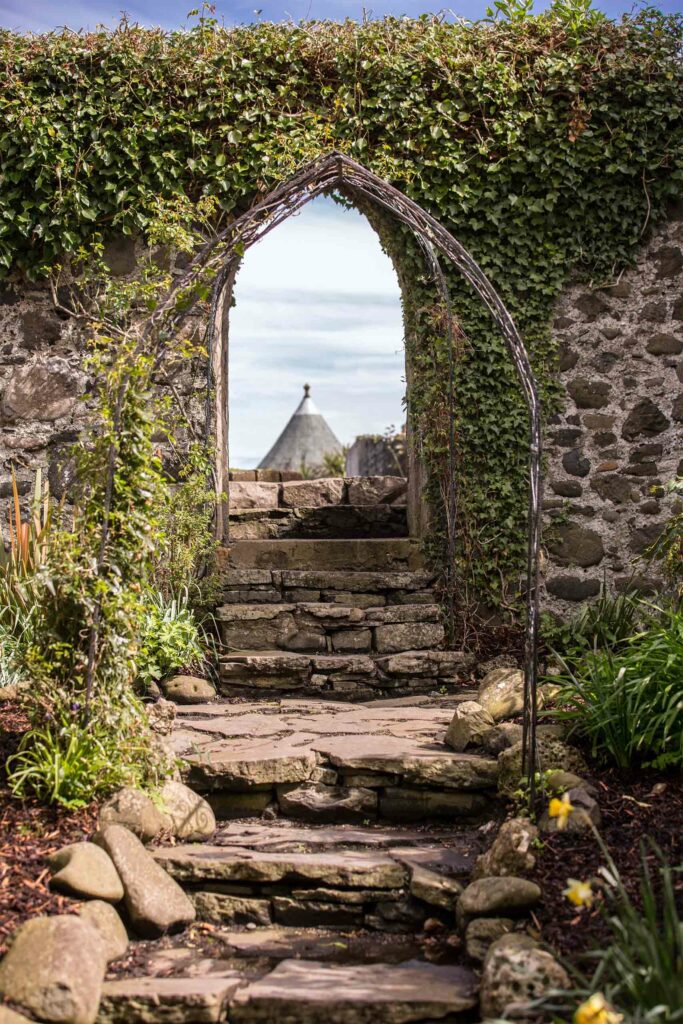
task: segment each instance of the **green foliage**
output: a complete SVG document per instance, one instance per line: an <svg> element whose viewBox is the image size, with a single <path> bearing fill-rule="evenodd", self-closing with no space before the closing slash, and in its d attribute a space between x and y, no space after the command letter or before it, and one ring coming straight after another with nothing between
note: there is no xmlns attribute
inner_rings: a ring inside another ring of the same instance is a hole
<svg viewBox="0 0 683 1024"><path fill-rule="evenodd" d="M683 1020L683 922L681 918L679 897L681 866L671 866L656 844L644 841L641 847L641 878L637 896L629 892L603 839L596 832L596 837L608 864L599 870L605 883L605 914L610 936L603 946L587 954L585 959L596 964L592 971L581 970L575 964L571 968L576 987L564 996L560 1005L551 1006L548 999L545 1008L563 1011L560 1018L566 1019L566 1002L586 999L596 993L601 993L608 1004L625 1024L674 1024Z"/></svg>
<svg viewBox="0 0 683 1024"><path fill-rule="evenodd" d="M611 646L577 647L563 656L557 655L561 670L560 675L549 677L560 688L555 700L558 708L548 713L553 717L567 722L575 733L589 743L593 755L604 760L611 759L623 770L641 764L683 769L683 611L670 608L665 610L653 609L642 615L644 621L639 631L628 637L620 635Z"/></svg>
<svg viewBox="0 0 683 1024"><path fill-rule="evenodd" d="M167 34L123 23L113 32L25 37L0 33L3 88L0 103L0 265L40 274L101 231L148 234L155 241L160 202L166 212L178 210L182 234L184 204L210 197L227 218L235 215L306 160L335 148L348 152L421 204L469 248L500 291L530 349L546 413L555 408L555 351L549 327L555 298L572 273L600 284L633 260L644 231L662 217L667 201L680 195L683 131L681 47L683 20L648 9L617 24L601 17L583 0L558 0L539 16L529 16L526 0L500 0L496 22L447 24L441 17L247 26L226 29L204 16L192 31ZM524 564L528 418L505 346L482 306L451 268L445 268L463 335L457 383L462 590L499 607L514 600ZM380 233L400 272L411 369L410 415L413 434L433 475L430 488L436 506L446 450L445 349L432 282L425 278L422 254L407 232L384 223ZM429 548L436 558L443 552L444 523L437 514Z"/></svg>
<svg viewBox="0 0 683 1024"><path fill-rule="evenodd" d="M187 589L169 600L160 594L150 594L145 603L145 610L140 629L138 651L136 661L138 678L143 685L165 678L175 670L182 669L201 668L205 660L208 641L189 605L189 596Z"/></svg>
<svg viewBox="0 0 683 1024"><path fill-rule="evenodd" d="M116 731L109 729L101 721L94 721L84 727L78 720L76 707L71 721L36 726L24 734L18 752L7 761L7 768L10 787L15 796L22 798L31 795L50 803L55 802L69 808L81 807L119 787L144 785L148 781L149 752L144 734L140 735L139 723L144 714L130 697L128 709L119 709Z"/></svg>
<svg viewBox="0 0 683 1024"><path fill-rule="evenodd" d="M602 587L599 597L593 602L584 604L578 612L570 621L558 625L550 620L544 621L543 638L545 643L567 660L572 661L579 659L586 653L607 649L615 650L621 646L637 631L644 612L644 605L637 597L630 593L614 595Z"/></svg>
<svg viewBox="0 0 683 1024"><path fill-rule="evenodd" d="M328 453L324 454L323 459L325 475L331 477L345 477L346 459L349 450L348 446L343 446L340 452L332 453Z"/></svg>
<svg viewBox="0 0 683 1024"><path fill-rule="evenodd" d="M655 561L662 563L665 572L672 585L677 588L679 596L683 596L683 510L680 509L672 515L666 524L662 533L646 554ZM667 487L668 492L683 495L683 477L676 477Z"/></svg>
<svg viewBox="0 0 683 1024"><path fill-rule="evenodd" d="M192 606L200 611L214 606L218 597L220 582L215 571L214 559L216 546L213 523L216 507L216 494L211 479L210 451L195 444L179 457L178 480L159 496L160 502L155 512L158 523L158 534L152 555L151 584L165 599L170 600L176 594L188 592Z"/></svg>

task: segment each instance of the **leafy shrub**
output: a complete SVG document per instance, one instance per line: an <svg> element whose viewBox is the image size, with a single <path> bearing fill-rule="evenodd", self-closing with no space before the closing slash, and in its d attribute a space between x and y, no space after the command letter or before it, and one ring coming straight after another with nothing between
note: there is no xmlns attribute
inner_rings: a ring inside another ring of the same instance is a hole
<svg viewBox="0 0 683 1024"><path fill-rule="evenodd" d="M126 726L123 730L120 715L117 730L108 729L104 723L97 721L85 729L77 719L77 706L72 721L57 727L55 723L32 729L23 736L18 752L6 762L10 787L15 796L22 798L31 795L50 803L55 802L72 809L84 806L94 799L122 786L138 786L144 783L149 755L144 738L137 735L140 710L131 705L129 714L125 716Z"/></svg>
<svg viewBox="0 0 683 1024"><path fill-rule="evenodd" d="M138 679L144 684L164 678L177 669L201 666L206 657L207 639L189 604L188 590L184 590L178 597L167 599L161 594L150 595L142 622L138 652L136 660Z"/></svg>
<svg viewBox="0 0 683 1024"><path fill-rule="evenodd" d="M643 618L644 608L642 601L632 594L628 593L617 595L612 594L603 587L599 596L594 602L584 605L570 621L559 625L546 622L543 631L543 638L547 646L564 657L572 659L580 656L584 652L617 648L637 632L639 624Z"/></svg>
<svg viewBox="0 0 683 1024"><path fill-rule="evenodd" d="M661 767L672 766L683 768L683 611L671 608L666 610L652 609L642 629L627 638L610 626L610 634L616 637L611 646L575 647L567 654L556 656L561 668L561 675L549 677L559 688L556 698L557 708L547 713L569 723L573 732L587 740L594 756L604 759L611 758L623 769L639 764Z"/></svg>

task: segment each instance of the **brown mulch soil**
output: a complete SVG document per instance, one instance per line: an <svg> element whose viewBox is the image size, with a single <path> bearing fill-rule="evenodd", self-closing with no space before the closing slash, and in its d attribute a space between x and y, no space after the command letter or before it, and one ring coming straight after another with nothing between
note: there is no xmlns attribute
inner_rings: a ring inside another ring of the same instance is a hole
<svg viewBox="0 0 683 1024"><path fill-rule="evenodd" d="M43 805L36 801L19 801L10 795L2 769L8 756L14 751L28 724L22 715L8 702L0 705L0 957L5 951L8 938L25 919L39 915L72 912L77 905L70 899L50 891L48 887L49 874L45 864L45 857L65 845L88 838L95 831L96 807L73 812Z"/></svg>
<svg viewBox="0 0 683 1024"><path fill-rule="evenodd" d="M638 901L643 841L654 841L673 868L683 863L683 781L680 776L665 776L659 773L643 771L637 777L627 777L616 771L595 771L594 776L602 821L599 829L631 897ZM591 908L576 908L563 894L569 878L584 880L595 879L605 859L592 833L588 831L579 833L561 832L543 836L543 849L539 852L533 878L543 889L543 901L534 916L544 941L561 954L571 959L589 949L604 947L611 935L605 916L605 908L600 885L595 886L598 897ZM645 846L651 868L656 868L657 858L651 847ZM675 882L683 911L683 878L679 876Z"/></svg>

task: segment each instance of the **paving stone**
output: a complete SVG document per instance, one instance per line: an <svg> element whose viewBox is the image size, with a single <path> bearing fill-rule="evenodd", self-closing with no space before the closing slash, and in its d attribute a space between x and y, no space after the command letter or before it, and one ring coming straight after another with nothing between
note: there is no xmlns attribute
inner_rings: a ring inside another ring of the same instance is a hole
<svg viewBox="0 0 683 1024"><path fill-rule="evenodd" d="M298 570L365 571L373 572L382 569L408 570L419 563L420 557L417 546L407 538L371 538L339 540L309 540L289 539L267 540L248 540L236 542L228 549L231 566L238 568L270 568L283 570L283 577L291 565L296 565ZM293 586L301 585L294 582Z"/></svg>
<svg viewBox="0 0 683 1024"><path fill-rule="evenodd" d="M237 896L229 894L206 891L196 891L189 894L196 909L198 920L221 924L241 924L254 923L258 925L269 925L271 921L270 900Z"/></svg>
<svg viewBox="0 0 683 1024"><path fill-rule="evenodd" d="M454 752L433 744L406 741L398 737L368 734L364 736L339 737L313 741L312 748L328 759L337 767L365 771L375 771L399 775L408 782L448 789L486 789L495 785L498 773L497 762L482 757Z"/></svg>
<svg viewBox="0 0 683 1024"><path fill-rule="evenodd" d="M190 782L201 789L243 789L258 785L269 785L306 782L318 762L313 749L296 743L296 738L288 737L282 740L220 742L204 747L200 753L188 756L190 767Z"/></svg>
<svg viewBox="0 0 683 1024"><path fill-rule="evenodd" d="M445 636L444 627L439 623L411 622L378 625L375 629L375 645L378 652L397 652L412 650L428 649L438 647L443 643Z"/></svg>
<svg viewBox="0 0 683 1024"><path fill-rule="evenodd" d="M369 623L387 624L421 622L438 622L440 615L440 608L437 604L413 605L406 604L380 607L367 607L365 611L365 620Z"/></svg>
<svg viewBox="0 0 683 1024"><path fill-rule="evenodd" d="M407 482L406 477L396 476L372 476L370 477L351 477L347 479L348 495L348 503L353 506L374 505L382 503L405 503L406 498Z"/></svg>
<svg viewBox="0 0 683 1024"><path fill-rule="evenodd" d="M97 1024L167 1024L210 1024L224 1020L227 1006L234 993L245 983L242 973L226 969L222 975L191 977L139 977L125 978L108 981L104 983Z"/></svg>
<svg viewBox="0 0 683 1024"><path fill-rule="evenodd" d="M217 834L217 841L232 847L243 847L257 851L279 851L309 849L335 849L339 847L379 850L394 848L412 851L416 848L426 847L431 856L435 855L434 842L440 838L452 838L450 830L435 834L431 832L426 836L423 831L387 826L374 826L370 828L362 828L351 825L325 826L305 826L283 822L276 823L250 822L229 824L222 827Z"/></svg>
<svg viewBox="0 0 683 1024"><path fill-rule="evenodd" d="M203 845L159 848L154 851L155 860L177 880L195 883L207 880L219 880L271 883L285 880L300 881L306 880L334 887L345 886L388 889L401 888L407 881L407 870L391 858L381 853L360 853L345 851L313 853L261 852L246 848Z"/></svg>
<svg viewBox="0 0 683 1024"><path fill-rule="evenodd" d="M405 822L427 821L431 819L448 820L468 819L480 814L490 806L490 802L481 794L473 792L444 791L401 787L389 787L381 794L379 804L380 817L390 821Z"/></svg>
<svg viewBox="0 0 683 1024"><path fill-rule="evenodd" d="M284 813L291 817L310 821L327 822L362 821L376 816L378 803L377 793L367 788L353 788L342 786L328 786L320 784L307 784L291 788L287 787L278 787L277 796L280 807Z"/></svg>
<svg viewBox="0 0 683 1024"><path fill-rule="evenodd" d="M413 896L432 905L444 908L452 911L462 890L462 885L457 880L446 875L429 869L416 863L411 869L410 891Z"/></svg>
<svg viewBox="0 0 683 1024"><path fill-rule="evenodd" d="M244 481L235 481L230 483L229 490L231 508L240 509L273 509L278 507L279 501L279 487L278 483Z"/></svg>
<svg viewBox="0 0 683 1024"><path fill-rule="evenodd" d="M293 927L347 927L351 928L360 927L363 923L363 914L362 907L342 904L338 902L300 901L294 898L285 896L272 898L274 918L277 923Z"/></svg>
<svg viewBox="0 0 683 1024"><path fill-rule="evenodd" d="M289 960L282 962L269 974L240 992L231 1011L231 1022L279 1022L291 1024L318 1024L322 1018L329 1024L405 1024L412 1021L435 1020L476 1007L478 983L473 973L461 967L435 965L413 960L396 966L383 964L331 966L322 962Z"/></svg>
<svg viewBox="0 0 683 1024"><path fill-rule="evenodd" d="M338 505L343 501L345 488L343 479L333 478L322 478L317 479L285 482L282 486L282 504L287 507L294 508L303 507L312 508L330 505Z"/></svg>
<svg viewBox="0 0 683 1024"><path fill-rule="evenodd" d="M296 929L275 926L248 932L221 932L220 938L226 953L239 957L262 957L274 960L283 960L294 958L304 960L374 963L400 963L417 954L417 946L412 936L401 936L391 937L369 931L342 933L338 930L314 929Z"/></svg>
<svg viewBox="0 0 683 1024"><path fill-rule="evenodd" d="M474 660L472 656L459 651L443 651L430 650L426 651L409 651L376 658L378 669L390 675L403 676L435 676L447 678L456 678L472 667Z"/></svg>
<svg viewBox="0 0 683 1024"><path fill-rule="evenodd" d="M379 591L403 590L407 591L424 589L432 584L435 578L434 574L423 570L409 571L348 571L340 570L322 571L314 570L282 570L282 585L286 588L304 587L327 591L344 591L344 603L350 604L354 602L347 599L347 595L358 592L368 594Z"/></svg>

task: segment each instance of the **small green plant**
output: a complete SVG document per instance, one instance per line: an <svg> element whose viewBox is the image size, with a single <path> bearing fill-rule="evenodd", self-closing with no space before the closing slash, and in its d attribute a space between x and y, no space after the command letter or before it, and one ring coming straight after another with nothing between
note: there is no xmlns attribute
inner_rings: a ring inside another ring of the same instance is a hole
<svg viewBox="0 0 683 1024"><path fill-rule="evenodd" d="M324 453L323 459L324 475L330 477L345 477L346 459L349 450L348 446L343 446L341 450L337 452Z"/></svg>
<svg viewBox="0 0 683 1024"><path fill-rule="evenodd" d="M571 659L596 650L615 650L637 632L639 623L643 619L644 605L635 595L628 593L614 596L603 587L599 596L594 602L583 606L576 616L567 623L557 625L546 620L543 631L545 644L564 657Z"/></svg>
<svg viewBox="0 0 683 1024"><path fill-rule="evenodd" d="M683 768L683 612L673 609L652 609L638 631L625 638L619 630L608 634L616 638L611 645L573 648L569 653L555 655L561 672L550 679L560 688L555 699L557 707L546 713L568 723L572 731L587 741L594 757L613 760L622 770L638 764Z"/></svg>
<svg viewBox="0 0 683 1024"><path fill-rule="evenodd" d="M183 668L201 668L206 659L208 640L189 605L188 591L184 590L176 597L167 598L160 594L151 594L146 602L140 633L139 648L136 661L138 679L143 686L166 677L175 670Z"/></svg>
<svg viewBox="0 0 683 1024"><path fill-rule="evenodd" d="M35 727L24 735L18 751L6 762L11 791L19 798L32 796L49 803L58 803L70 809L85 806L92 800L122 786L139 786L145 782L145 765L148 754L143 739L136 737L137 712L126 717L127 728L113 732L97 722L84 729L78 722L76 707L73 721L56 728L54 723L41 727Z"/></svg>
<svg viewBox="0 0 683 1024"><path fill-rule="evenodd" d="M653 560L661 563L668 579L677 589L678 598L683 596L683 511L678 511L671 516L658 539L645 554ZM683 477L677 477L667 485L667 492L683 496Z"/></svg>

